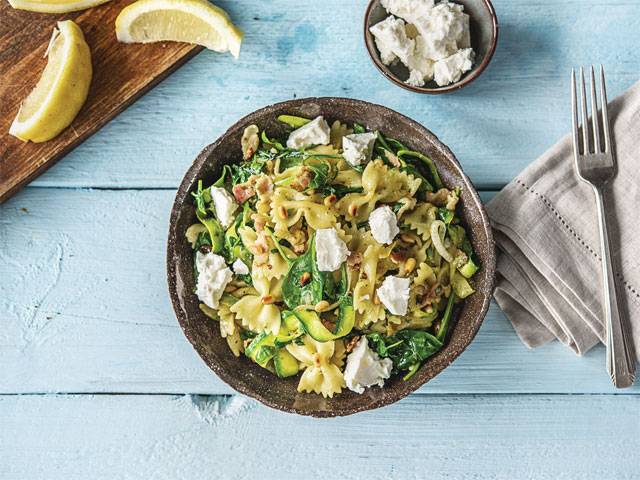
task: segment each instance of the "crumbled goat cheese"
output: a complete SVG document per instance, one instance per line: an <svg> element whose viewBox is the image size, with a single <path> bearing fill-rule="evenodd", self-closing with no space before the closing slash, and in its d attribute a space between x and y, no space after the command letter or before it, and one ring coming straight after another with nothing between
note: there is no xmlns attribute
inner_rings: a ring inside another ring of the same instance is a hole
<svg viewBox="0 0 640 480"><path fill-rule="evenodd" d="M346 385L349 389L360 394L364 392L365 387L376 385L383 387L384 381L390 377L393 364L391 359L387 358L380 358L376 352L369 348L366 337L363 335L356 345L353 351L348 355L344 372L344 377Z"/></svg>
<svg viewBox="0 0 640 480"><path fill-rule="evenodd" d="M369 223L372 235L377 242L381 244L390 244L399 232L399 228L397 222L397 217L389 206L385 205L377 208L369 215Z"/></svg>
<svg viewBox="0 0 640 480"><path fill-rule="evenodd" d="M434 0L382 0L381 3L382 7L389 13L410 22L421 16L426 12L433 8L435 3Z"/></svg>
<svg viewBox="0 0 640 480"><path fill-rule="evenodd" d="M470 48L460 50L456 53L444 59L435 62L434 67L434 79L438 85L447 85L458 81L464 72L470 70L473 64L474 54L473 50Z"/></svg>
<svg viewBox="0 0 640 480"><path fill-rule="evenodd" d="M210 308L218 308L220 299L228 283L231 281L233 274L227 266L223 257L213 253L202 254L199 250L196 254L196 267L198 274L196 293L199 299Z"/></svg>
<svg viewBox="0 0 640 480"><path fill-rule="evenodd" d="M223 227L227 228L233 223L234 217L234 213L238 207L238 205L232 195L224 188L211 187L211 197L213 202L216 215Z"/></svg>
<svg viewBox="0 0 640 480"><path fill-rule="evenodd" d="M313 146L320 145L326 145L330 143L330 128L328 124L321 115L310 122L290 133L287 143L287 147L291 149L302 149Z"/></svg>
<svg viewBox="0 0 640 480"><path fill-rule="evenodd" d="M455 56L471 47L470 42L469 16L465 13L462 5L444 0L434 5L434 0L382 0L382 6L397 19L391 15L371 28L383 62L388 65L399 59L409 69L409 77L405 83L415 86L422 86L433 79L441 87L460 80L461 76L472 68L474 57L473 51ZM404 27L404 32L400 32L400 27Z"/></svg>
<svg viewBox="0 0 640 480"><path fill-rule="evenodd" d="M233 272L237 275L246 275L250 273L249 269L245 263L240 259L238 258L233 262L232 266Z"/></svg>
<svg viewBox="0 0 640 480"><path fill-rule="evenodd" d="M388 311L394 315L405 315L408 307L410 280L411 279L392 276L387 276L380 287L376 291L381 302L385 306Z"/></svg>
<svg viewBox="0 0 640 480"><path fill-rule="evenodd" d="M404 64L408 63L408 58L413 54L415 47L415 40L409 39L406 33L405 24L403 20L390 16L369 28L374 37L380 52L384 52L384 58L380 57L385 64L390 64L396 57Z"/></svg>
<svg viewBox="0 0 640 480"><path fill-rule="evenodd" d="M371 159L374 144L377 137L376 133L367 132L367 133L345 135L342 140L343 150L343 156L347 162L353 166L357 166L367 162Z"/></svg>
<svg viewBox="0 0 640 480"><path fill-rule="evenodd" d="M342 264L346 260L350 253L344 241L338 237L337 231L334 228L318 229L315 234L315 243L317 266L320 271L331 272L338 270Z"/></svg>

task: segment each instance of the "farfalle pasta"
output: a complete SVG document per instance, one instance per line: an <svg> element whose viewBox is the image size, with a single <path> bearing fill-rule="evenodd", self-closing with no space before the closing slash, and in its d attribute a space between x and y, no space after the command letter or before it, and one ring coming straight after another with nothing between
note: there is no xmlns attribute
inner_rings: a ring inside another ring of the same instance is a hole
<svg viewBox="0 0 640 480"><path fill-rule="evenodd" d="M286 115L278 118L292 128L287 138L273 139L256 124L246 128L241 146L244 162L225 165L218 180L208 187L199 182L193 198L198 221L184 232L194 252L194 273L202 312L218 324L234 356L243 356L274 374L274 379L299 376L298 391L332 397L348 389L361 394L365 388L381 385L394 373L408 378L444 344L454 305L473 293L472 278L479 267L470 242L456 212L460 190L444 186L432 161L424 153L413 151L379 131L369 131L362 125L333 119L331 126L322 116L311 119Z"/></svg>

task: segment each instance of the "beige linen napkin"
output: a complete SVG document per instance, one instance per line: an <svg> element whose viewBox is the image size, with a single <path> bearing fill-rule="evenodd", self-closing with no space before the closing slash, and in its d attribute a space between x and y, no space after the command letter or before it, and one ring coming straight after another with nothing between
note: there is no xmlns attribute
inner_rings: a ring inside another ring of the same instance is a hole
<svg viewBox="0 0 640 480"><path fill-rule="evenodd" d="M599 341L604 342L603 296L601 282L601 263L595 200L591 187L579 180L574 170L571 137L566 136L527 168L503 189L488 205L498 248L498 274L495 298L525 344L533 349L556 338L582 355ZM618 174L609 186L607 204L614 262L622 311L630 321L636 351L640 351L640 81L622 95L611 102L609 107L618 166Z"/></svg>

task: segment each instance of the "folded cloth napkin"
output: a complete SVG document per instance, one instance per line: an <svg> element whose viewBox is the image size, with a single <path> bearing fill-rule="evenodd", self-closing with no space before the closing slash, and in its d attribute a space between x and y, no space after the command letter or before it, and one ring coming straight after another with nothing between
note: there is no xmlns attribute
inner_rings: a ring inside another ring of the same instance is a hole
<svg viewBox="0 0 640 480"><path fill-rule="evenodd" d="M570 134L564 138L522 172L487 205L494 230L498 253L495 299L511 322L522 341L532 349L556 338L582 355L597 343L605 340L599 237L594 193L590 186L579 180L575 172ZM640 352L640 81L608 105L619 172L609 185L605 201L609 223L612 250L622 314L629 318L636 351Z"/></svg>

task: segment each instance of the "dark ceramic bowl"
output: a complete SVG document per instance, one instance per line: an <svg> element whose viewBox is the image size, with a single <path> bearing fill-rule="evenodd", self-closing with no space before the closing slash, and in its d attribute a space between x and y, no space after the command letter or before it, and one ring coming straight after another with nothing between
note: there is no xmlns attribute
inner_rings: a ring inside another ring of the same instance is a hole
<svg viewBox="0 0 640 480"><path fill-rule="evenodd" d="M490 0L451 0L455 3L464 5L464 10L470 17L471 47L475 50L476 56L473 68L462 76L459 81L446 86L439 87L433 80L422 87L410 86L404 82L409 76L409 70L400 63L390 66L383 64L373 36L369 30L371 26L383 20L389 15L381 5L379 0L371 0L366 10L364 22L364 32L365 44L370 56L378 70L388 79L395 84L410 91L427 94L438 94L452 92L460 89L474 81L485 70L493 55L497 44L498 36L498 25L497 16Z"/></svg>
<svg viewBox="0 0 640 480"><path fill-rule="evenodd" d="M168 286L175 313L186 336L207 365L222 379L237 391L257 399L268 406L289 412L320 417L346 415L383 406L397 401L417 389L444 369L469 345L479 328L488 309L493 285L495 265L494 244L488 218L473 185L463 172L453 153L428 130L416 122L390 109L363 101L341 98L309 98L284 102L263 108L241 119L217 140L202 151L186 174L178 190L171 213L167 253ZM197 181L202 178L206 185L218 179L223 164L241 161L240 139L245 127L253 123L268 131L270 137L283 138L286 134L285 127L275 119L280 113L311 117L323 115L331 122L337 118L346 123L360 122L372 130L379 130L411 147L428 155L435 161L445 185L462 187L461 214L482 267L474 281L477 292L459 306L443 349L428 360L409 381L403 381L401 376L395 376L387 382L384 388L368 388L362 396L347 390L330 400L318 395L298 393L296 389L299 377L280 379L243 356L235 358L220 335L218 323L201 314L194 290L191 248L185 237L185 230L197 220L191 194L197 187Z"/></svg>

